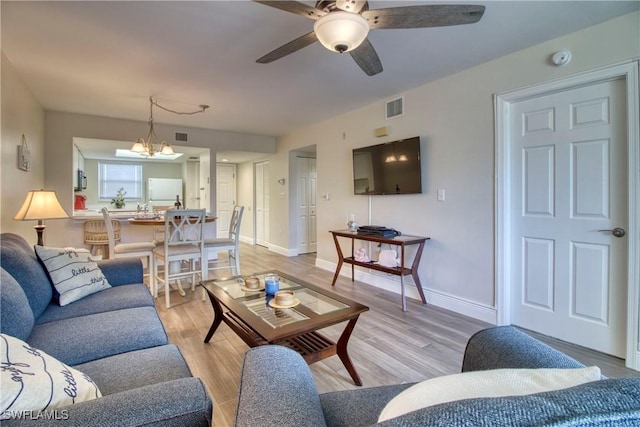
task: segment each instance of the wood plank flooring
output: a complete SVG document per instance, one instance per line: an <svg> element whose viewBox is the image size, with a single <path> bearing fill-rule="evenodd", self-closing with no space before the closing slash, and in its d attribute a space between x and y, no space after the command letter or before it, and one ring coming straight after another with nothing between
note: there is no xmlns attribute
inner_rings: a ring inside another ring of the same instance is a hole
<svg viewBox="0 0 640 427"><path fill-rule="evenodd" d="M361 315L349 342L349 353L365 387L417 381L459 372L466 342L472 334L491 325L483 322L411 299L407 300L408 312L402 312L398 295L340 276L333 291L370 307L370 311ZM239 377L243 356L248 346L223 323L207 345L203 341L214 316L209 300L203 301L199 287L195 293L189 292L182 298L176 291L171 294L172 306L168 311L164 306L164 298L158 298L156 305L171 342L181 349L194 375L203 378L214 401L214 426L233 426ZM292 257L285 257L258 246L241 244L241 269L244 274L277 269L330 290L333 273L315 267L315 254ZM626 369L622 360L533 333L531 334L588 365L598 365L605 376L640 376L640 372ZM337 356L310 365L319 393L357 388ZM322 330L324 335L336 341L347 322ZM218 270L217 274L220 278L226 274Z"/></svg>

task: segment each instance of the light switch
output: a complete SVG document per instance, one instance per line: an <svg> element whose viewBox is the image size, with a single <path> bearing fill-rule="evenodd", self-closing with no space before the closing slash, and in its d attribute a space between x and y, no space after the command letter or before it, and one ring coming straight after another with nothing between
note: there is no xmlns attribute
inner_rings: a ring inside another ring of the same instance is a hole
<svg viewBox="0 0 640 427"><path fill-rule="evenodd" d="M437 189L437 201L445 201L445 189Z"/></svg>

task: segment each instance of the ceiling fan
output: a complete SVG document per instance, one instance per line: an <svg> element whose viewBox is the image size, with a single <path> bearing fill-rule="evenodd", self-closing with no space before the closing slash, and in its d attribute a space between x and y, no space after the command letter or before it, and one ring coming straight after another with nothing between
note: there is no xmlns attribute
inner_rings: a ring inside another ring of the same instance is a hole
<svg viewBox="0 0 640 427"><path fill-rule="evenodd" d="M367 75L372 76L382 72L382 65L374 48L367 38L370 29L404 29L458 25L475 23L479 21L483 15L485 7L480 5L461 5L457 4L441 5L419 5L369 10L368 1L354 0L319 0L314 7L295 1L264 1L254 0L255 2L309 18L315 21L314 30L278 48L258 59L257 63L270 63L307 46L317 41L321 42L327 49L341 53L348 52L357 64Z"/></svg>

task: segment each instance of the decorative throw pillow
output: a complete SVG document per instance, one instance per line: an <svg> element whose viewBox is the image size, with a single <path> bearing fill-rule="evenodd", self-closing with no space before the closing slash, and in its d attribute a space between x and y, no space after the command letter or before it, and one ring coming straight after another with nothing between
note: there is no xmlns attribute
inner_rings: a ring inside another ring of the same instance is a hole
<svg viewBox="0 0 640 427"><path fill-rule="evenodd" d="M388 403L379 416L378 423L419 409L443 403L472 398L516 396L552 391L575 386L600 379L601 375L600 369L596 366L587 368L565 369L501 369L469 372L439 377L418 383L400 393Z"/></svg>
<svg viewBox="0 0 640 427"><path fill-rule="evenodd" d="M53 248L41 246L35 246L36 254L47 270L52 283L59 295L59 304L63 306L94 293L110 287L109 283L88 250L72 248Z"/></svg>
<svg viewBox="0 0 640 427"><path fill-rule="evenodd" d="M0 361L2 368L0 372L0 382L2 386L2 392L0 398L0 419L6 419L24 416L25 411L29 413L52 410L72 404L95 399L102 396L95 383L86 375L62 363L44 352L31 347L26 343L14 337L4 334L0 334Z"/></svg>

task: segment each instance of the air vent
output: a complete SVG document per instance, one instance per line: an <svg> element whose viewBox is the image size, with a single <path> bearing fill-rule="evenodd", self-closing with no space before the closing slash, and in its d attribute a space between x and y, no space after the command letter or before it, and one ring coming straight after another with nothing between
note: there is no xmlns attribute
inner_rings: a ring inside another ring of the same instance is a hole
<svg viewBox="0 0 640 427"><path fill-rule="evenodd" d="M175 139L176 141L187 142L188 136L187 138L187 133L182 133L176 132L175 135Z"/></svg>
<svg viewBox="0 0 640 427"><path fill-rule="evenodd" d="M395 117L402 116L404 112L404 98L401 97L387 102L386 105L386 119L394 118Z"/></svg>

